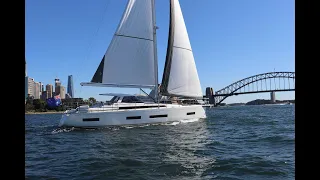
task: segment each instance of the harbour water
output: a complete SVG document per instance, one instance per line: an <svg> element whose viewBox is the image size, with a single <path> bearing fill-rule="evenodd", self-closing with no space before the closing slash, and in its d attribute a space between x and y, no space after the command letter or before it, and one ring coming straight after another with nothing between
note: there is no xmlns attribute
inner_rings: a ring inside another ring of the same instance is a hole
<svg viewBox="0 0 320 180"><path fill-rule="evenodd" d="M134 127L107 128L91 130L61 129L57 127L61 114L43 114L37 115L29 114L25 115L26 132L25 137L25 178L30 179L108 179L112 180L123 179L144 179L148 180L155 179L175 179L179 180L186 179L262 179L283 180L295 178L295 105L277 105L271 106L257 105L255 106L239 106L212 108L207 109L207 118L203 120L155 125L149 125Z"/></svg>

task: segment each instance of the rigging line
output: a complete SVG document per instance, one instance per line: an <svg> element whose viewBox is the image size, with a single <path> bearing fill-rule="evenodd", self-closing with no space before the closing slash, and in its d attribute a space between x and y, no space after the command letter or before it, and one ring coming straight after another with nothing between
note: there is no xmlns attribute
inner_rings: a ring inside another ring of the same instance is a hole
<svg viewBox="0 0 320 180"><path fill-rule="evenodd" d="M85 61L87 61L90 53L93 46L93 41L94 39L97 35L100 29L102 23L106 15L110 0L107 0L106 5L104 9L103 14L100 21L98 25L98 27L96 31L93 35L92 39L91 40L88 44L88 47L87 52L85 57Z"/></svg>
<svg viewBox="0 0 320 180"><path fill-rule="evenodd" d="M142 91L144 93L153 100L154 100L155 103L157 101L147 93L142 89L140 87L140 91ZM156 93L156 92L155 91L155 93Z"/></svg>

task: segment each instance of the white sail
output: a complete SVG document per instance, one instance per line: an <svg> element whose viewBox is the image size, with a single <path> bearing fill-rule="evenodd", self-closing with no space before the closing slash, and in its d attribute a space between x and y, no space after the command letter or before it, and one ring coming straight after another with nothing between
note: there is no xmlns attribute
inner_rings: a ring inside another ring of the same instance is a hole
<svg viewBox="0 0 320 180"><path fill-rule="evenodd" d="M127 87L155 87L155 73L154 43L154 39L153 35L154 31L153 13L153 5L151 0L129 0L125 11L115 34L105 54L90 83L82 83L82 85Z"/></svg>
<svg viewBox="0 0 320 180"><path fill-rule="evenodd" d="M170 25L168 47L165 67L161 86L160 90L162 94L172 96L181 96L198 98L202 98L203 96L195 62L187 31L180 5L178 0L171 0L170 5Z"/></svg>

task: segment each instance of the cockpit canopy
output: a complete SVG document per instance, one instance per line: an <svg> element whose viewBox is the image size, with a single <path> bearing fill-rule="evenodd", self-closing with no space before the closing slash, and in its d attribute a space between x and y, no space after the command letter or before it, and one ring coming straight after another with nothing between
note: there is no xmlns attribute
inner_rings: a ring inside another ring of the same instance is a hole
<svg viewBox="0 0 320 180"><path fill-rule="evenodd" d="M116 103L120 102L125 103L142 103L144 102L140 100L135 96L115 96L108 102L112 103Z"/></svg>

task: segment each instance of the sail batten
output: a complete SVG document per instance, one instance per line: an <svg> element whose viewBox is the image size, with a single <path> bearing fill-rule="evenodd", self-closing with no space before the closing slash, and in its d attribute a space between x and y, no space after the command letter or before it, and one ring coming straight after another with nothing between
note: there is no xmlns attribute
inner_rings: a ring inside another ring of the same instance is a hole
<svg viewBox="0 0 320 180"><path fill-rule="evenodd" d="M188 50L191 51L193 50L187 48L175 46L172 47L177 48Z"/></svg>
<svg viewBox="0 0 320 180"><path fill-rule="evenodd" d="M201 98L203 97L200 83L196 67L192 50L190 42L185 24L180 5L178 0L170 0L170 14L169 37L167 51L166 61L163 76L162 83L160 89L161 94L168 96L190 97L197 98Z"/></svg>
<svg viewBox="0 0 320 180"><path fill-rule="evenodd" d="M154 51L154 25L152 13L153 7L152 1L148 0L128 0L128 3L122 17L117 29L108 48L101 61L90 83L84 83L87 85L100 86L95 83L101 83L101 86L119 86L123 87L127 86L132 87L132 86L153 87L155 86L155 72L154 68L155 64Z"/></svg>
<svg viewBox="0 0 320 180"><path fill-rule="evenodd" d="M119 36L124 37L131 38L144 40L153 41L153 39L149 39L138 37L133 36L129 36L123 35L115 34L115 36Z"/></svg>

